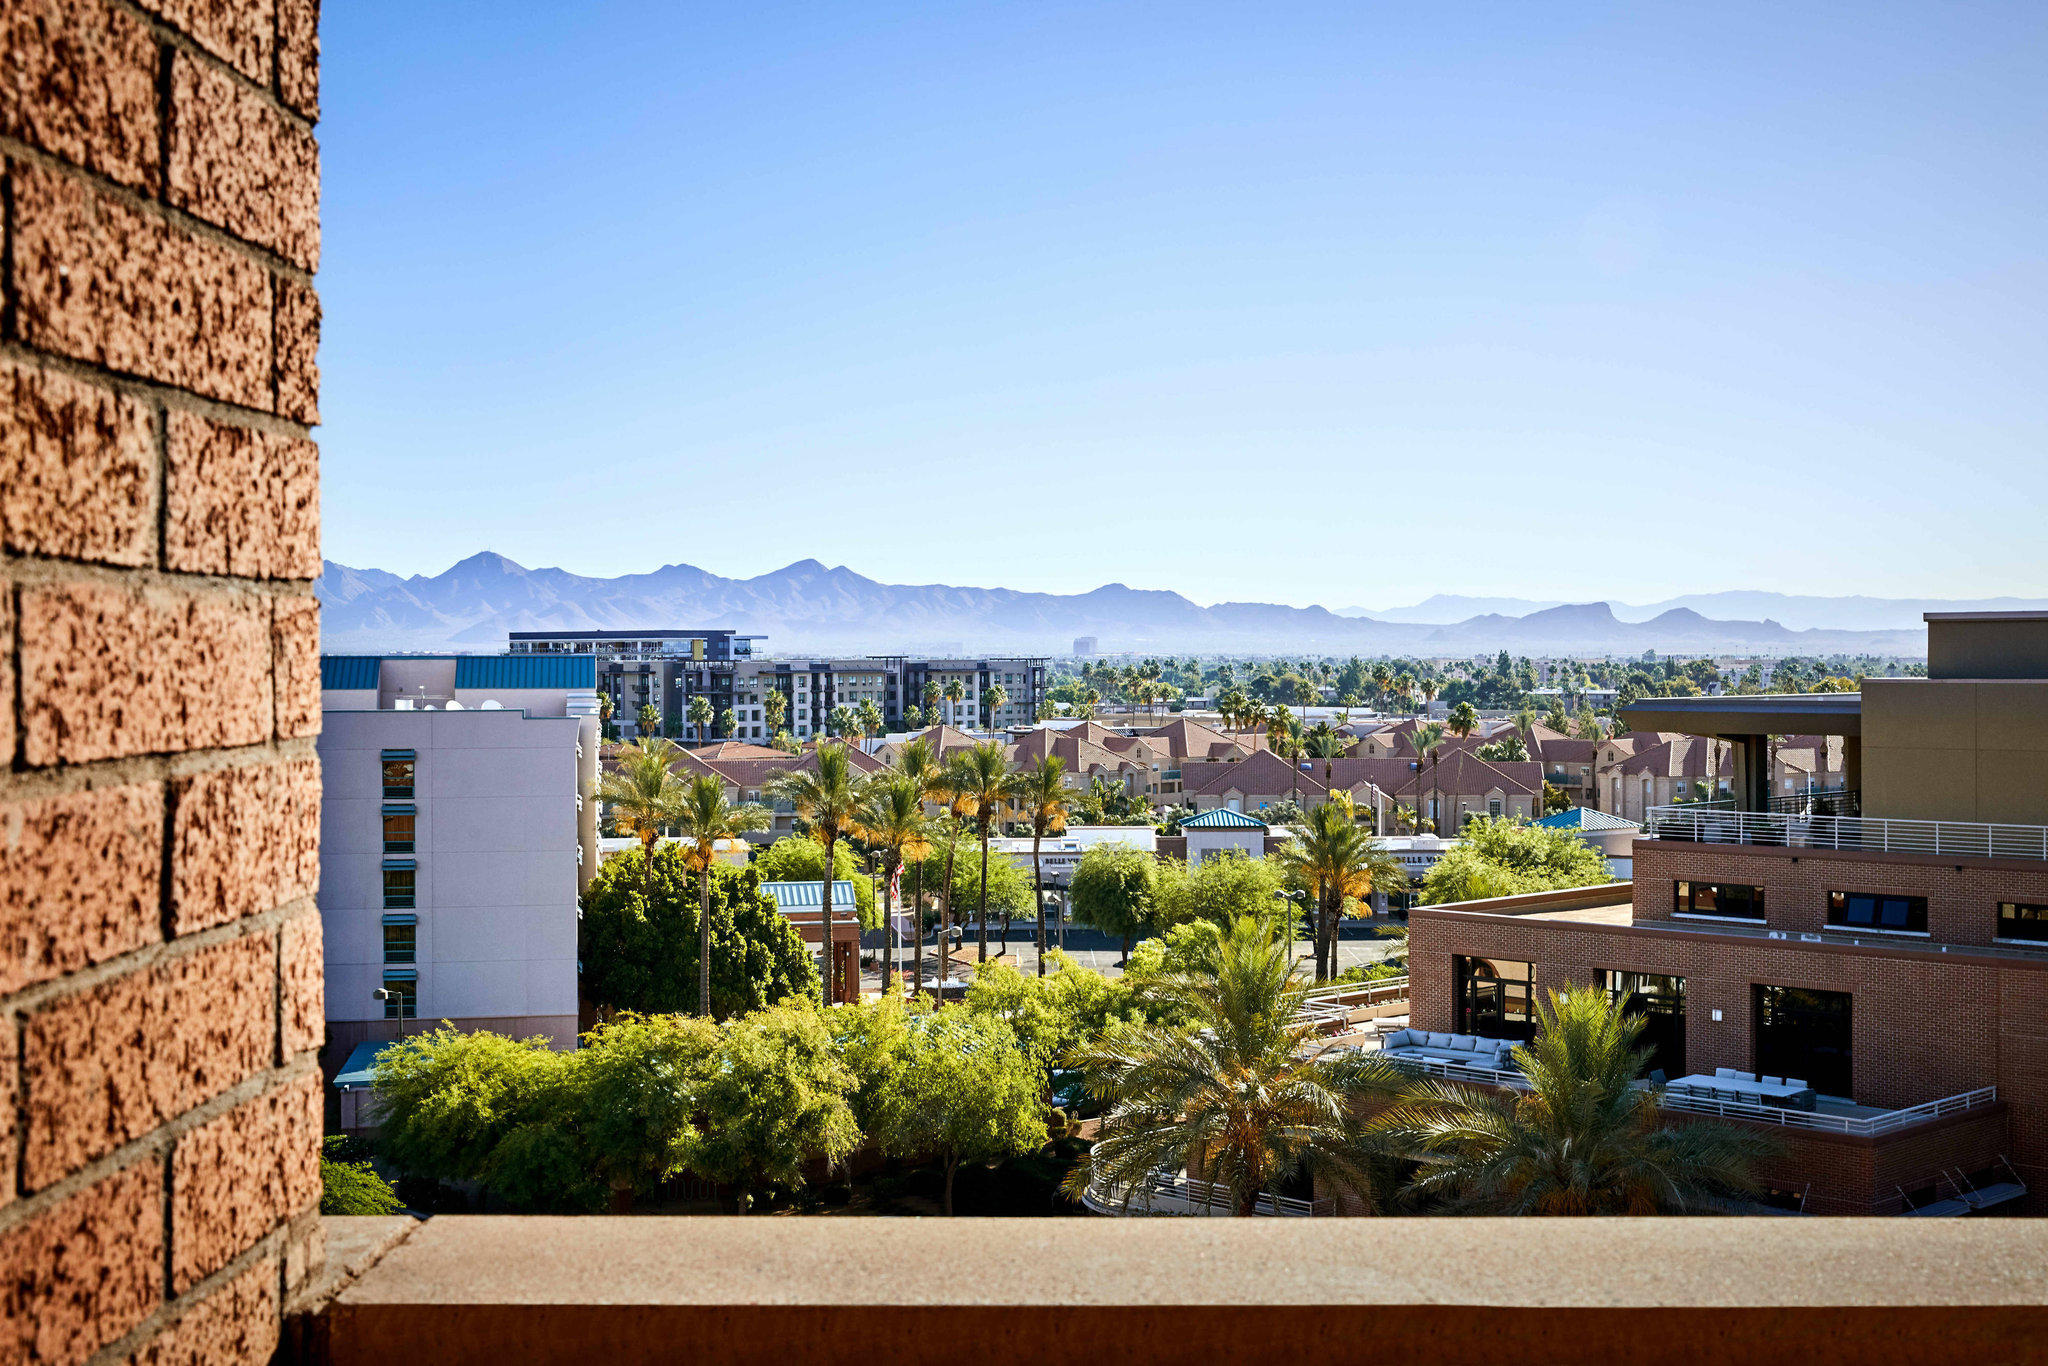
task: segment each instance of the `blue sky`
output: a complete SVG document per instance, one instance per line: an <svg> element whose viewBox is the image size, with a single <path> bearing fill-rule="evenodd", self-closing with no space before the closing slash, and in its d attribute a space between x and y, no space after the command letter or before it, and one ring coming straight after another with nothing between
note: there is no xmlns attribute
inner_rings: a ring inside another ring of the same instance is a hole
<svg viewBox="0 0 2048 1366"><path fill-rule="evenodd" d="M1221 599L1397 606L1437 591L1637 600L1726 587L1921 595L2048 594L2048 327L2047 5L2029 4L782 6L399 4L351 0L323 17L325 553L346 563L428 573L479 549L602 575L682 561L745 576L810 556L882 579L1078 591L1112 580Z"/></svg>

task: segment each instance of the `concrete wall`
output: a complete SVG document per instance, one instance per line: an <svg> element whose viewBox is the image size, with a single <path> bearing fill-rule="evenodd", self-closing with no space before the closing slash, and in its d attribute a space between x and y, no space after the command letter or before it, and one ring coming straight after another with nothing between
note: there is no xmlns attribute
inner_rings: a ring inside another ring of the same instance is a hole
<svg viewBox="0 0 2048 1366"><path fill-rule="evenodd" d="M317 2L236 0L139 6L108 0L9 0L0 10L0 566L0 1036L0 1361L262 1361L276 1342L281 1309L319 1267L321 942L316 909L318 629L310 582L320 571L315 350L318 342Z"/></svg>
<svg viewBox="0 0 2048 1366"><path fill-rule="evenodd" d="M1868 816L2048 825L2048 680L1942 679L1868 679L1862 689L1862 812Z"/></svg>
<svg viewBox="0 0 2048 1366"><path fill-rule="evenodd" d="M383 981L381 749L416 750L417 964L421 1020L511 1017L552 1020L561 1045L573 1043L576 1009L576 910L583 869L595 868L595 848L578 855L593 803L576 804L596 744L578 758L579 735L592 722L572 717L535 718L508 711L329 712L320 742L326 791L322 817L320 908L326 929L329 1018L337 1022L381 1020L384 1007L371 994Z"/></svg>

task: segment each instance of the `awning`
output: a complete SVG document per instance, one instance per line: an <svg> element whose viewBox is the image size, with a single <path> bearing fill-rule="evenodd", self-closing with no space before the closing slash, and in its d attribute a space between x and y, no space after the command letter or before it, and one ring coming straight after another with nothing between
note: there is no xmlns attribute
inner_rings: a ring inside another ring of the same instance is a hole
<svg viewBox="0 0 2048 1366"><path fill-rule="evenodd" d="M416 925L418 916L414 912L387 912L382 917L382 923L387 926L396 925Z"/></svg>
<svg viewBox="0 0 2048 1366"><path fill-rule="evenodd" d="M357 1044L332 1083L337 1090L345 1091L369 1088L373 1083L376 1061L380 1052L393 1045L391 1040L369 1040Z"/></svg>

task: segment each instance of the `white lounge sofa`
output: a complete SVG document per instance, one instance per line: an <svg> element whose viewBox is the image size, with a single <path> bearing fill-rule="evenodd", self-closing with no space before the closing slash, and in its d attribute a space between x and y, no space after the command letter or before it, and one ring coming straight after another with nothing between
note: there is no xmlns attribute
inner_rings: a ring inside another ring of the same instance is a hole
<svg viewBox="0 0 2048 1366"><path fill-rule="evenodd" d="M1381 1052L1391 1061L1399 1062L1404 1059L1428 1059L1480 1069L1497 1071L1516 1070L1510 1055L1518 1041L1459 1034L1433 1032L1407 1028L1387 1035L1383 1038Z"/></svg>

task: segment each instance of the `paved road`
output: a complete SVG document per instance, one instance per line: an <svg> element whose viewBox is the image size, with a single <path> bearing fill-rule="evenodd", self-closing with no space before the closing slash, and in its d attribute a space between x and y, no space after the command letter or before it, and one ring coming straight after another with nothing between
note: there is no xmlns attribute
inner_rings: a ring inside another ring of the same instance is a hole
<svg viewBox="0 0 2048 1366"><path fill-rule="evenodd" d="M1374 925L1388 922L1345 921L1339 929L1338 970L1374 963L1398 947L1398 941L1375 934ZM1113 977L1121 974L1121 942L1096 931L1069 927L1065 953L1078 964ZM1034 938L1036 925L1014 922L1007 954L1022 971L1035 971L1037 959ZM955 966L969 975L976 960L977 942L970 932L953 952ZM865 972L863 986L871 991L880 989L879 972ZM998 925L990 940L991 957L1003 950ZM1310 959L1311 947L1306 941L1297 941L1296 953ZM928 940L924 949L928 958L936 954L936 937ZM907 964L912 951L907 943L901 948L901 961Z"/></svg>

